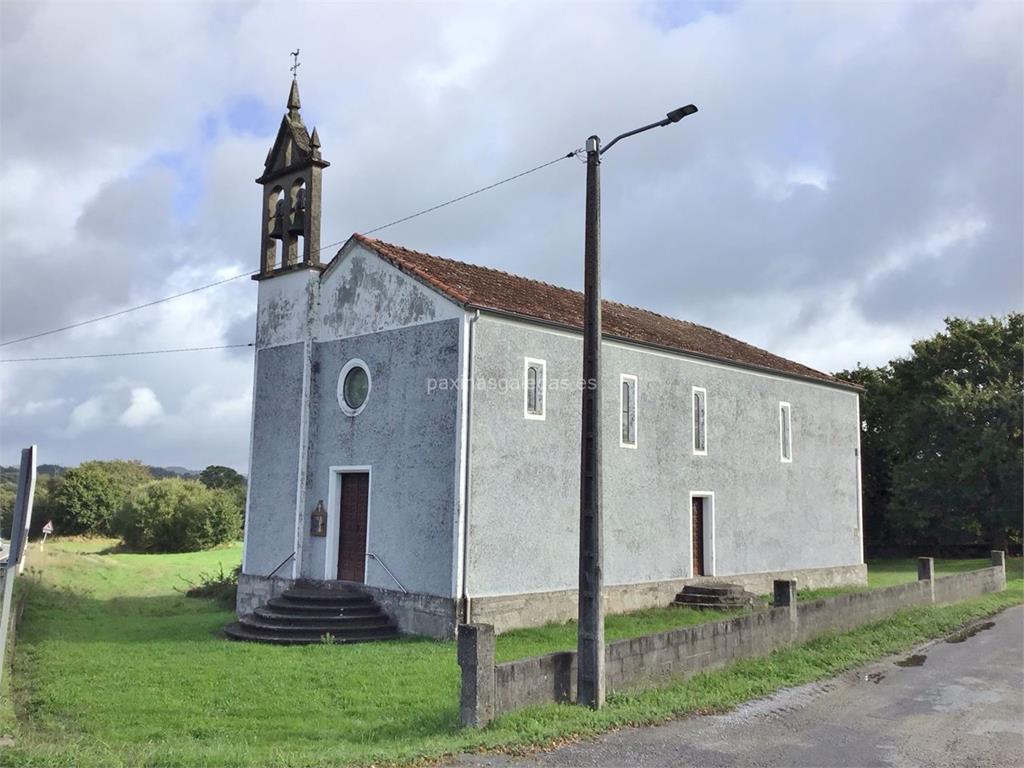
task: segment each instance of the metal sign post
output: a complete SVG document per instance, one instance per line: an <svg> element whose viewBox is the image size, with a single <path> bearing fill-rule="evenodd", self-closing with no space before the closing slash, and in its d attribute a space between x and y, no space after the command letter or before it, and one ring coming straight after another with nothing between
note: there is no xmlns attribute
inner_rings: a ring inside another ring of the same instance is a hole
<svg viewBox="0 0 1024 768"><path fill-rule="evenodd" d="M6 561L0 564L3 580L3 600L0 612L0 681L6 662L6 647L10 618L14 579L23 560L28 533L28 522L31 516L36 478L36 445L22 450L17 490L12 522L10 546Z"/></svg>

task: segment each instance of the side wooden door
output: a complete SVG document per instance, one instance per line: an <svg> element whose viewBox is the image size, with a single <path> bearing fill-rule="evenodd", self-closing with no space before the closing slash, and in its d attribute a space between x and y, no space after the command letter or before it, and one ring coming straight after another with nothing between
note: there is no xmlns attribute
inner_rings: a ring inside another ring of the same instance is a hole
<svg viewBox="0 0 1024 768"><path fill-rule="evenodd" d="M692 548L693 576L706 576L704 564L704 498L695 496L692 500Z"/></svg>

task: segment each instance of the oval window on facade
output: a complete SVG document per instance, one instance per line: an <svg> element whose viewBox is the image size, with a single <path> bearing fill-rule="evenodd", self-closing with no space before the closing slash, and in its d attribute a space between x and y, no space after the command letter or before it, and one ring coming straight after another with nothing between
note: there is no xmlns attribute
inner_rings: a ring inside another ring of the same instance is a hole
<svg viewBox="0 0 1024 768"><path fill-rule="evenodd" d="M371 382L368 368L362 360L354 359L346 364L339 375L338 388L338 398L340 407L347 415L355 416L365 407L370 392Z"/></svg>

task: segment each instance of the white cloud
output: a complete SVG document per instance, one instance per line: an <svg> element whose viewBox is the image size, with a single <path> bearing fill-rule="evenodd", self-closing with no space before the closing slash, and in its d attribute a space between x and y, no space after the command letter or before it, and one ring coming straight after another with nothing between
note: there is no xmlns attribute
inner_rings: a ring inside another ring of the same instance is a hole
<svg viewBox="0 0 1024 768"><path fill-rule="evenodd" d="M96 396L82 402L73 409L68 426L68 432L73 436L98 428L105 422L103 397Z"/></svg>
<svg viewBox="0 0 1024 768"><path fill-rule="evenodd" d="M61 398L53 398L46 400L34 400L26 402L18 412L27 416L32 416L54 410L67 402L67 398L59 397Z"/></svg>
<svg viewBox="0 0 1024 768"><path fill-rule="evenodd" d="M131 390L131 400L129 405L120 416L119 421L122 425L132 428L137 428L152 425L162 419L164 412L163 407L153 390L147 387L138 387Z"/></svg>
<svg viewBox="0 0 1024 768"><path fill-rule="evenodd" d="M933 223L923 232L889 249L881 260L874 264L866 277L868 282L877 280L894 271L907 269L925 262L938 260L955 248L970 247L977 238L989 229L989 222L984 216L970 211L964 211L945 216Z"/></svg>
<svg viewBox="0 0 1024 768"><path fill-rule="evenodd" d="M794 164L782 169L773 168L763 164L758 164L753 171L754 182L760 194L774 201L785 201L801 188L811 188L821 192L827 192L829 187L829 178L825 169L805 164Z"/></svg>

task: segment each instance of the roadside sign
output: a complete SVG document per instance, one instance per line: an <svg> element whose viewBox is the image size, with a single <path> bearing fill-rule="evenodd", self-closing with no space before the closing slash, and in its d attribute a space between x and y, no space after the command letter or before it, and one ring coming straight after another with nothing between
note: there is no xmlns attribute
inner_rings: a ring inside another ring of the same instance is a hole
<svg viewBox="0 0 1024 768"><path fill-rule="evenodd" d="M52 534L54 530L54 525L53 527L52 521L49 521L43 526L42 531L44 535L48 535Z"/></svg>

